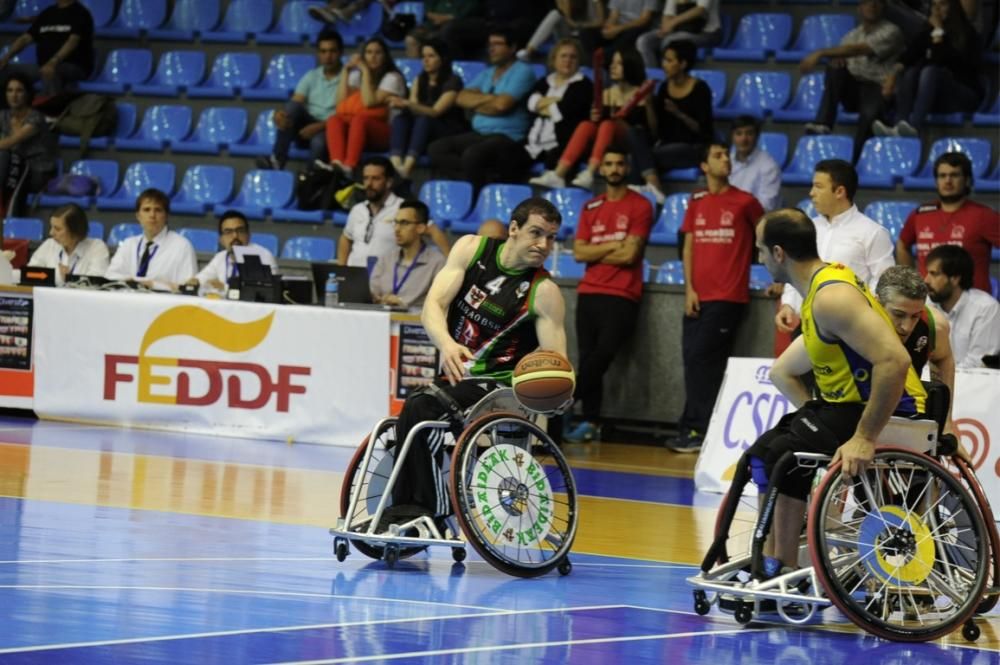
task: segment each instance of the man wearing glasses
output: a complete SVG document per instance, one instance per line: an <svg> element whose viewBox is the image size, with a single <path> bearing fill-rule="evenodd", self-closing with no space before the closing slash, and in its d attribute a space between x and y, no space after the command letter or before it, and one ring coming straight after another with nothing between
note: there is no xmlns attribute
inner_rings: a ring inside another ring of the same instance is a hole
<svg viewBox="0 0 1000 665"><path fill-rule="evenodd" d="M278 273L277 263L271 252L262 246L250 241L251 235L247 218L238 210L228 210L219 218L219 241L224 250L217 253L207 265L194 277L188 280L188 284L199 285L204 292L222 292L226 290L229 279L239 273L233 248L237 246L247 247L255 254L259 255L262 263L270 267L273 275Z"/></svg>
<svg viewBox="0 0 1000 665"><path fill-rule="evenodd" d="M394 219L394 230L396 247L379 257L370 276L370 287L374 302L397 307L422 307L427 292L434 277L445 263L445 257L435 246L426 240L429 213L428 208L422 201L409 199L402 202Z"/></svg>

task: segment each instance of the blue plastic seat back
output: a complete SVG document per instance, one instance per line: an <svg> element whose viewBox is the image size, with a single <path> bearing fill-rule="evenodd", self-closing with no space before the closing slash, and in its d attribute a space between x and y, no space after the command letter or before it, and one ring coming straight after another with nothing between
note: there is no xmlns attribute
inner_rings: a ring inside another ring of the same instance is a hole
<svg viewBox="0 0 1000 665"><path fill-rule="evenodd" d="M235 178L234 170L231 166L215 165L196 165L189 168L184 175L178 196L182 200L189 202L196 202L215 205L223 203L231 197Z"/></svg>
<svg viewBox="0 0 1000 665"><path fill-rule="evenodd" d="M439 224L465 218L472 206L473 187L468 181L430 180L423 184L419 193L419 199L428 206L431 220Z"/></svg>
<svg viewBox="0 0 1000 665"><path fill-rule="evenodd" d="M547 190L542 197L553 203L559 211L562 217L562 221L559 235L564 238L574 232L577 228L580 214L585 203L593 198L593 192L575 187L565 187ZM501 221L507 222L509 218Z"/></svg>
<svg viewBox="0 0 1000 665"><path fill-rule="evenodd" d="M96 28L107 26L111 21L115 13L116 0L80 0L83 5L87 7L92 17L94 26Z"/></svg>
<svg viewBox="0 0 1000 665"><path fill-rule="evenodd" d="M735 84L733 93L726 107L741 109L752 115L760 116L769 111L782 108L789 101L791 82L789 74L782 72L769 72L757 71L741 73Z"/></svg>
<svg viewBox="0 0 1000 665"><path fill-rule="evenodd" d="M37 16L42 10L51 5L54 4L54 0L18 0L15 6L12 18L27 19Z"/></svg>
<svg viewBox="0 0 1000 665"><path fill-rule="evenodd" d="M485 63L477 61L455 61L453 64L453 72L459 76L463 81L465 85L469 85L481 72L488 67Z"/></svg>
<svg viewBox="0 0 1000 665"><path fill-rule="evenodd" d="M97 80L104 82L130 84L141 83L149 79L153 69L153 56L149 49L122 48L112 50L109 54L104 66Z"/></svg>
<svg viewBox="0 0 1000 665"><path fill-rule="evenodd" d="M265 32L272 23L273 15L273 0L231 0L228 6L218 31L223 32L237 32L252 33Z"/></svg>
<svg viewBox="0 0 1000 665"><path fill-rule="evenodd" d="M683 222L691 194L685 192L671 194L666 197L661 211L651 231L651 238L655 235L658 242L676 246L679 232Z"/></svg>
<svg viewBox="0 0 1000 665"><path fill-rule="evenodd" d="M322 2L293 1L284 3L273 32L304 36L308 36L310 40L322 30L324 24L311 16L308 12L309 8L315 6L324 7Z"/></svg>
<svg viewBox="0 0 1000 665"><path fill-rule="evenodd" d="M656 274L655 283L659 284L676 285L680 285L684 284L684 277L683 262L679 260L669 260L661 264Z"/></svg>
<svg viewBox="0 0 1000 665"><path fill-rule="evenodd" d="M857 165L857 170L859 177L872 176L904 176L913 174L918 167L920 162L921 145L919 138L895 137L874 137L868 139L865 143Z"/></svg>
<svg viewBox="0 0 1000 665"><path fill-rule="evenodd" d="M726 72L719 70L691 70L690 75L702 80L710 87L712 94L712 100L713 108L718 108L722 103L725 97L727 81Z"/></svg>
<svg viewBox="0 0 1000 665"><path fill-rule="evenodd" d="M273 256L278 256L279 251L277 235L270 233L258 233L254 232L251 237L251 242L255 243L269 250Z"/></svg>
<svg viewBox="0 0 1000 665"><path fill-rule="evenodd" d="M118 117L114 132L113 137L118 138L128 137L135 131L138 114L136 105L131 103L118 101L116 104L116 109Z"/></svg>
<svg viewBox="0 0 1000 665"><path fill-rule="evenodd" d="M230 88L245 88L252 87L260 79L261 69L261 59L258 53L229 52L218 55L213 65L205 86L214 86Z"/></svg>
<svg viewBox="0 0 1000 665"><path fill-rule="evenodd" d="M908 216L919 204L915 201L872 201L864 210L864 214L888 230L894 241L898 238L899 233Z"/></svg>
<svg viewBox="0 0 1000 665"><path fill-rule="evenodd" d="M151 188L155 188L169 195L174 189L175 173L175 164L168 162L135 162L127 168L123 177L120 189L114 194L114 198L123 198L127 200L135 200L142 191Z"/></svg>
<svg viewBox="0 0 1000 665"><path fill-rule="evenodd" d="M112 26L131 29L148 30L159 27L164 23L167 13L167 5L166 0L121 0L118 12Z"/></svg>
<svg viewBox="0 0 1000 665"><path fill-rule="evenodd" d="M816 163L828 159L842 159L850 162L852 155L853 147L852 138L845 136L832 135L822 136L813 136L805 135L799 139L786 172L812 174Z"/></svg>
<svg viewBox="0 0 1000 665"><path fill-rule="evenodd" d="M91 177L98 181L98 194L106 196L115 191L118 186L119 167L117 161L109 160L79 160L71 165L70 173L76 175L83 175Z"/></svg>
<svg viewBox="0 0 1000 665"><path fill-rule="evenodd" d="M855 27L856 21L855 17L849 14L821 14L808 16L803 20L798 35L791 49L810 52L822 48L827 48L839 45L844 35Z"/></svg>
<svg viewBox="0 0 1000 665"><path fill-rule="evenodd" d="M4 238L11 238L24 239L37 242L42 240L43 234L43 223L41 219L33 218L7 217L3 224L3 234Z"/></svg>
<svg viewBox="0 0 1000 665"><path fill-rule="evenodd" d="M334 242L331 238L306 236L296 236L287 239L281 251L281 259L294 259L312 261L331 261L334 257Z"/></svg>
<svg viewBox="0 0 1000 665"><path fill-rule="evenodd" d="M758 142L758 146L775 160L779 167L783 167L788 157L788 136L786 133L774 132L761 132Z"/></svg>
<svg viewBox="0 0 1000 665"><path fill-rule="evenodd" d="M247 132L248 122L248 114L246 109L242 107L211 107L204 110L199 118L192 140L227 145L240 141Z"/></svg>
<svg viewBox="0 0 1000 665"><path fill-rule="evenodd" d="M101 221L89 220L88 225L88 238L103 239L104 237L104 225Z"/></svg>
<svg viewBox="0 0 1000 665"><path fill-rule="evenodd" d="M514 208L524 200L532 196L532 189L526 185L508 184L491 184L485 186L481 191L474 209L470 216L475 221L482 221L490 219L497 219L506 224L510 219L510 215Z"/></svg>
<svg viewBox="0 0 1000 665"><path fill-rule="evenodd" d="M784 48L790 41L792 29L792 20L790 15L785 13L755 13L745 15L741 18L731 43L725 48L733 50L758 50L773 51Z"/></svg>
<svg viewBox="0 0 1000 665"><path fill-rule="evenodd" d="M949 137L936 140L931 146L926 163L921 169L920 175L926 177L933 177L932 169L934 161L942 154L949 152L961 152L967 155L972 163L973 175L978 178L985 174L990 164L991 148L990 142L986 139Z"/></svg>
<svg viewBox="0 0 1000 665"><path fill-rule="evenodd" d="M36 46L32 43L27 46L12 57L10 61L11 63L22 64L36 64ZM9 49L9 44L0 48L0 55L6 54Z"/></svg>
<svg viewBox="0 0 1000 665"><path fill-rule="evenodd" d="M749 274L749 286L751 290L762 290L771 284L774 280L765 266L761 264L751 264Z"/></svg>
<svg viewBox="0 0 1000 665"><path fill-rule="evenodd" d="M292 200L294 192L294 177L290 172L269 170L251 170L245 174L238 197L243 205L258 208L274 209L286 207Z"/></svg>
<svg viewBox="0 0 1000 665"><path fill-rule="evenodd" d="M818 213L810 198L805 198L798 202L795 207L801 210L811 219L817 217Z"/></svg>
<svg viewBox="0 0 1000 665"><path fill-rule="evenodd" d="M338 22L337 26L340 31L346 46L355 43L359 43L370 37L379 34L383 18L383 9L380 3L372 2L369 6L355 13L346 23Z"/></svg>
<svg viewBox="0 0 1000 665"><path fill-rule="evenodd" d="M106 241L109 248L113 249L117 247L121 242L130 237L138 235L142 233L141 227L138 223L130 222L124 222L113 225L110 230Z"/></svg>
<svg viewBox="0 0 1000 665"><path fill-rule="evenodd" d="M270 109L259 113L250 136L245 143L249 144L256 145L272 146L276 138L276 129L273 122L274 109Z"/></svg>
<svg viewBox="0 0 1000 665"><path fill-rule="evenodd" d="M412 86L413 83L422 71L422 64L420 58L396 58L395 62L400 72L404 77L408 85Z"/></svg>
<svg viewBox="0 0 1000 665"><path fill-rule="evenodd" d="M221 11L220 0L175 0L173 11L167 22L163 27L165 29L196 32L204 32L211 31L219 22Z"/></svg>
<svg viewBox="0 0 1000 665"><path fill-rule="evenodd" d="M798 110L814 112L818 109L824 90L824 75L821 73L810 73L800 78L796 88L795 94L787 108L793 110Z"/></svg>
<svg viewBox="0 0 1000 665"><path fill-rule="evenodd" d="M572 250L563 250L557 253L553 252L553 257L554 271L550 269L556 277L567 279L579 279L583 277L587 264L576 260Z"/></svg>
<svg viewBox="0 0 1000 665"><path fill-rule="evenodd" d="M192 124L192 111L189 105L154 105L146 110L137 138L153 139L159 141L179 141L190 133Z"/></svg>
<svg viewBox="0 0 1000 665"><path fill-rule="evenodd" d="M214 231L206 229L188 228L180 228L178 233L189 241L197 253L215 253L218 248L218 234Z"/></svg>
<svg viewBox="0 0 1000 665"><path fill-rule="evenodd" d="M300 79L317 66L315 56L307 54L277 54L272 58L265 73L261 87L290 91L294 90Z"/></svg>
<svg viewBox="0 0 1000 665"><path fill-rule="evenodd" d="M151 83L165 84L180 87L187 87L199 84L205 78L206 58L204 51L195 51L179 50L165 52L161 57Z"/></svg>

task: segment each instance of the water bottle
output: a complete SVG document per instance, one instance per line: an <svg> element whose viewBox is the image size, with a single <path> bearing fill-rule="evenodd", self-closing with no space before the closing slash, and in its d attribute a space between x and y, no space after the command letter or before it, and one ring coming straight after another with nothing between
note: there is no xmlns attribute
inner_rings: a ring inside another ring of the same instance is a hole
<svg viewBox="0 0 1000 665"><path fill-rule="evenodd" d="M339 283L336 274L330 274L325 286L325 294L324 303L325 307L336 307L339 303Z"/></svg>

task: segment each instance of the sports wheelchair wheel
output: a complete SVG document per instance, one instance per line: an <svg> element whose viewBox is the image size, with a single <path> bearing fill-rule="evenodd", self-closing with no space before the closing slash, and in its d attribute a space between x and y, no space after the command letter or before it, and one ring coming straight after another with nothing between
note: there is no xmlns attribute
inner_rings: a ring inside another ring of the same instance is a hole
<svg viewBox="0 0 1000 665"><path fill-rule="evenodd" d="M830 467L813 495L808 522L808 535L814 570L829 599L855 624L878 637L901 641L927 641L959 629L976 610L989 574L989 538L975 499L945 468L929 457L899 449L880 448L866 471L853 479L842 474L839 463Z"/></svg>
<svg viewBox="0 0 1000 665"><path fill-rule="evenodd" d="M1000 536L997 531L995 519L988 499L978 479L969 464L957 456L953 456L942 460L942 464L950 470L954 470L963 486L971 493L979 507L989 537L990 557L989 576L987 582L986 592L976 610L976 614L985 614L991 611L997 604L1000 593L1000 549Z"/></svg>
<svg viewBox="0 0 1000 665"><path fill-rule="evenodd" d="M498 569L513 576L532 577L541 575L562 564L570 551L577 529L577 498L575 485L569 466L558 448L541 428L517 414L500 412L485 415L469 425L458 440L452 459L450 486L454 512L464 534L480 555Z"/></svg>
<svg viewBox="0 0 1000 665"><path fill-rule="evenodd" d="M386 447L395 443L395 426L396 418L383 420L376 433L376 441L368 469L362 476L359 472L372 434L366 436L354 454L345 471L344 481L341 486L340 515L344 520L344 524L359 532L367 530L383 494L393 468L394 450ZM361 539L351 539L351 544L366 556L375 559L384 559L384 547L369 544ZM423 551L426 547L401 547L396 558L403 559ZM353 514L348 516L352 494L358 481L362 484L361 493ZM384 514L378 531L382 531L387 524ZM391 496L386 505L387 510L392 504Z"/></svg>

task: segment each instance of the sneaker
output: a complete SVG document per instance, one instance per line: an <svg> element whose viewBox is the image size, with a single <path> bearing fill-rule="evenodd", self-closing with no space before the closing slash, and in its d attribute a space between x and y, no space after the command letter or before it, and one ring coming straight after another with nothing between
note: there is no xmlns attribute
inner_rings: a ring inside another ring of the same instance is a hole
<svg viewBox="0 0 1000 665"><path fill-rule="evenodd" d="M875 120L872 124L872 133L877 137L894 137L899 136L898 128L888 125L880 120Z"/></svg>
<svg viewBox="0 0 1000 665"><path fill-rule="evenodd" d="M657 188L649 184L643 185L630 185L627 187L631 190L641 194L651 194L654 198L657 204L662 206L665 201L666 195Z"/></svg>
<svg viewBox="0 0 1000 665"><path fill-rule="evenodd" d="M256 161L256 167L261 170L282 170L283 166L273 155L266 157L259 157Z"/></svg>
<svg viewBox="0 0 1000 665"><path fill-rule="evenodd" d="M915 138L919 136L918 130L905 120L900 120L896 126L896 131L898 136Z"/></svg>
<svg viewBox="0 0 1000 665"><path fill-rule="evenodd" d="M326 171L333 171L334 169L333 165L320 159L315 159L312 165L314 169Z"/></svg>
<svg viewBox="0 0 1000 665"><path fill-rule="evenodd" d="M594 176L592 171L585 169L578 173L576 177L572 180L572 185L578 187L585 189L591 189L593 185Z"/></svg>
<svg viewBox="0 0 1000 665"><path fill-rule="evenodd" d="M695 430L690 430L686 433L682 432L674 439L667 442L667 448L673 452L682 453L699 453L703 442L703 435Z"/></svg>
<svg viewBox="0 0 1000 665"><path fill-rule="evenodd" d="M565 187L565 180L561 177L551 170L546 170L540 175L529 180L529 184L552 188L560 188Z"/></svg>
<svg viewBox="0 0 1000 665"><path fill-rule="evenodd" d="M331 167L340 171L344 175L349 178L353 178L353 169L349 167L339 160L333 160L330 165Z"/></svg>
<svg viewBox="0 0 1000 665"><path fill-rule="evenodd" d="M600 434L599 428L593 423L589 421L582 421L563 435L563 440L572 443L588 442L599 438Z"/></svg>
<svg viewBox="0 0 1000 665"><path fill-rule="evenodd" d="M831 133L831 128L825 124L815 123L806 123L804 127L806 135L827 135Z"/></svg>
<svg viewBox="0 0 1000 665"><path fill-rule="evenodd" d="M315 6L312 6L307 9L309 15L316 20L321 22L333 24L339 19L334 12L334 11L328 8Z"/></svg>

